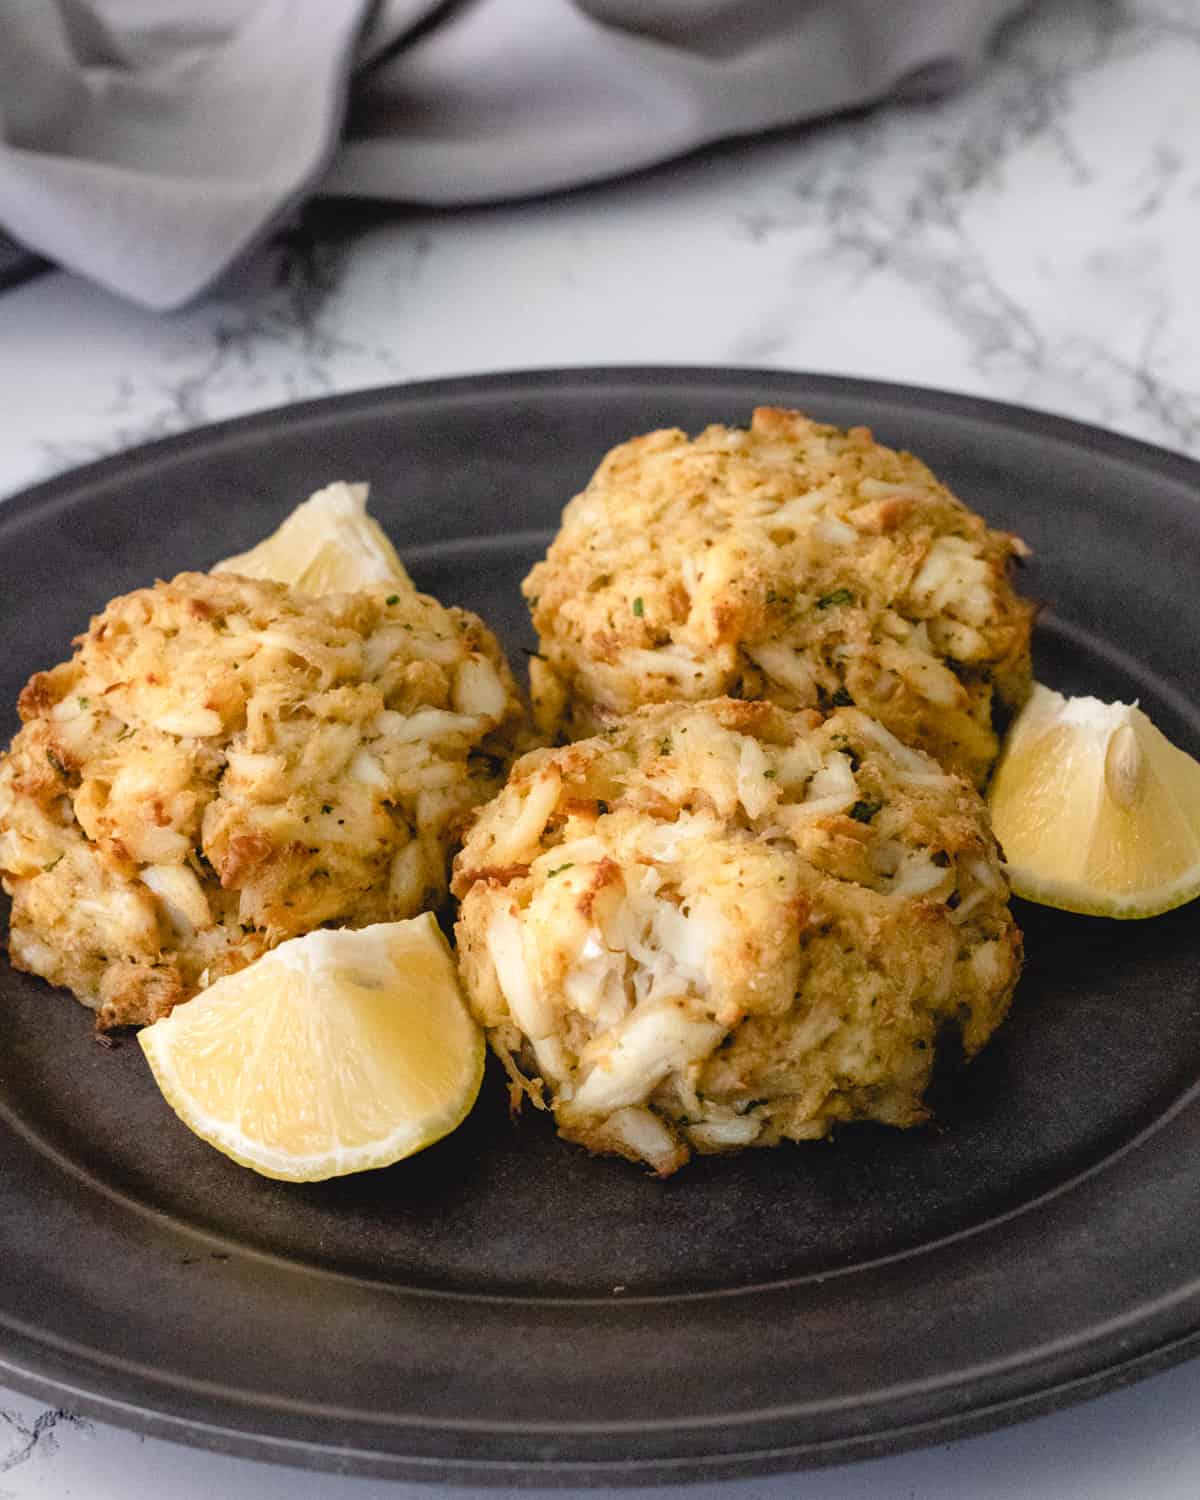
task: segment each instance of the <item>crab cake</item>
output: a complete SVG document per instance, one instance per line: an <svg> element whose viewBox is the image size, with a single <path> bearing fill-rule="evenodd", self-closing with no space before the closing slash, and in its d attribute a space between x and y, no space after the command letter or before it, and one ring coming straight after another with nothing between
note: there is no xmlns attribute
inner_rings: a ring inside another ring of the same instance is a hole
<svg viewBox="0 0 1200 1500"><path fill-rule="evenodd" d="M443 901L449 861L463 817L500 786L520 712L510 673L493 636L476 617L405 588L314 598L266 580L190 573L116 599L91 624L71 661L32 677L18 702L23 726L0 763L0 873L12 900L10 951L13 964L73 990L105 1027L150 1022L219 976L239 969L276 944L325 924L358 926L408 917Z"/></svg>
<svg viewBox="0 0 1200 1500"><path fill-rule="evenodd" d="M979 1051L1006 1014L1020 967L1021 942L984 805L973 789L855 708L822 714L729 699L644 708L597 737L521 757L500 796L481 810L455 863L460 967L471 1005L520 1093L552 1109L561 1134L595 1151L616 1153L669 1174L691 1155L825 1136L838 1121L871 1120L905 1127L927 1118L922 1102L939 1037L956 1033L967 1057Z"/></svg>
<svg viewBox="0 0 1200 1500"><path fill-rule="evenodd" d="M573 738L595 732L606 719L648 703L730 697L771 700L786 708L857 705L901 738L982 785L998 753L997 728L1029 695L1032 606L1015 593L1008 578L1010 561L1027 553L1019 538L993 530L951 494L917 458L876 444L865 427L843 432L788 411L760 407L748 430L711 426L692 442L679 430L654 431L611 450L582 494L568 504L556 540L522 585L542 644L531 673L539 727Z"/></svg>

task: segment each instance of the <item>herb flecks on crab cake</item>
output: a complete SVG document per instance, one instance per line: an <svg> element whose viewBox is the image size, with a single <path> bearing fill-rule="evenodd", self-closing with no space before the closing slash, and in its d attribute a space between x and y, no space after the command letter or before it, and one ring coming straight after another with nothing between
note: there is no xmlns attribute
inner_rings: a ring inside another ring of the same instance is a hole
<svg viewBox="0 0 1200 1500"><path fill-rule="evenodd" d="M23 727L0 762L0 874L13 903L9 949L14 964L70 989L97 1012L100 1027L151 1022L211 980L242 967L282 941L321 926L395 921L439 905L446 895L448 867L464 817L501 785L521 713L510 673L492 634L477 617L418 593L407 583L315 598L280 584L228 575L186 574L113 600L78 641L72 660L33 677L19 698Z"/></svg>
<svg viewBox="0 0 1200 1500"><path fill-rule="evenodd" d="M1008 908L1008 889L984 805L972 788L856 709L821 713L729 700L644 708L597 737L520 758L502 794L480 811L455 863L460 967L472 1007L520 1094L552 1109L561 1134L595 1151L620 1154L668 1174L691 1154L821 1137L840 1121L871 1120L907 1127L927 1118L923 1101L939 1036L955 1031L967 1056L977 1053L1005 1017L1021 964L1021 937Z"/></svg>
<svg viewBox="0 0 1200 1500"><path fill-rule="evenodd" d="M542 729L575 739L646 703L730 697L772 700L787 708L857 705L902 738L982 785L998 753L997 728L1029 696L1032 606L1011 588L1008 565L1027 550L1018 538L991 529L914 457L880 445L861 427L844 432L793 412L761 407L748 430L711 426L692 441L680 430L656 431L618 446L607 455L585 490L566 507L560 532L523 585L540 639L541 659L531 663L535 706Z"/></svg>

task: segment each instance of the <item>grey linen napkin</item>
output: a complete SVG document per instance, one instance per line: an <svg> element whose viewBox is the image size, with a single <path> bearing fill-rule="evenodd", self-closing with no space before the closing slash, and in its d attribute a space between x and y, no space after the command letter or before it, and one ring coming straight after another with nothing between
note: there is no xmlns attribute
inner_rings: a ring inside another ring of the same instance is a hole
<svg viewBox="0 0 1200 1500"><path fill-rule="evenodd" d="M992 32L1024 0L453 0L205 0L0 0L0 227L28 248L152 309L174 308L192 299L311 193L450 205L526 196L607 178L660 162L720 138L751 133L908 93L950 88L977 67Z"/></svg>

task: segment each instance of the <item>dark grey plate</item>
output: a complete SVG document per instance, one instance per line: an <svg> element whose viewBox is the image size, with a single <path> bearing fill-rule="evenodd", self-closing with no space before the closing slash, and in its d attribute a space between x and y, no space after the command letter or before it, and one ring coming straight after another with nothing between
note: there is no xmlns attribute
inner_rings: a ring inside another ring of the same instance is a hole
<svg viewBox="0 0 1200 1500"><path fill-rule="evenodd" d="M254 1178L187 1134L157 1095L135 1043L109 1053L92 1042L89 1016L66 997L0 966L0 1379L145 1431L297 1464L464 1482L591 1483L734 1475L852 1459L982 1429L1110 1387L1190 1354L1200 1336L1199 908L1140 924L1113 924L1022 908L1029 960L1010 1022L968 1074L941 1091L938 1126L908 1133L847 1129L835 1143L699 1161L666 1184L560 1144L537 1118L510 1127L496 1077L456 1136L411 1162L359 1178L299 1188ZM424 588L482 611L514 650L531 641L516 587L571 496L612 442L658 425L745 420L754 403L794 404L916 450L993 523L1019 530L1036 550L1026 587L1051 605L1037 632L1038 675L1065 690L1138 698L1178 744L1200 754L1195 657L1200 635L1200 469L1186 460L1065 421L940 393L802 375L660 369L518 374L361 393L208 428L67 475L0 507L1 705L11 705L29 672L65 657L69 639L111 595L249 546L315 486L337 477L370 479L374 505Z"/></svg>

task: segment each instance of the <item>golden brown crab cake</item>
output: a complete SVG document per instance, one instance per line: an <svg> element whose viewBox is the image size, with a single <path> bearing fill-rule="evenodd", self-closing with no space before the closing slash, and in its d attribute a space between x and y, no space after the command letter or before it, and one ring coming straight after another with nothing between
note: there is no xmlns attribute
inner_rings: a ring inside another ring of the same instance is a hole
<svg viewBox="0 0 1200 1500"><path fill-rule="evenodd" d="M825 1136L838 1121L872 1120L905 1127L927 1118L923 1100L940 1035L956 1032L968 1057L980 1049L1006 1015L1021 963L1021 938L1008 907L1008 889L983 803L972 788L855 708L822 714L724 699L641 709L600 736L521 757L502 793L480 811L455 863L460 967L470 1002L517 1089L553 1110L561 1134L595 1151L618 1153L668 1174L696 1151L711 1152Z"/></svg>
<svg viewBox="0 0 1200 1500"><path fill-rule="evenodd" d="M842 431L793 412L760 407L747 430L711 426L692 441L680 430L655 431L611 450L584 491L567 505L558 536L522 585L540 638L541 659L531 663L535 713L544 732L577 738L646 703L730 697L772 700L787 708L857 705L902 738L982 785L998 753L997 728L1029 695L1032 607L1010 585L1009 563L1027 552L1019 538L994 530L950 493L918 458L878 445L865 427Z"/></svg>
<svg viewBox="0 0 1200 1500"><path fill-rule="evenodd" d="M493 635L476 617L404 587L314 598L278 584L230 575L187 574L113 600L91 624L70 661L33 677L19 699L23 726L0 763L0 874L13 902L9 949L14 964L70 989L97 1012L100 1027L149 1022L217 977L241 967L280 942L326 924L356 926L405 918L443 902L451 856L465 815L501 786L521 712L510 673Z"/></svg>

